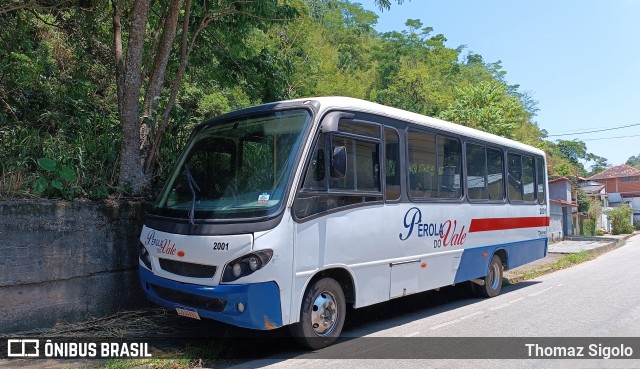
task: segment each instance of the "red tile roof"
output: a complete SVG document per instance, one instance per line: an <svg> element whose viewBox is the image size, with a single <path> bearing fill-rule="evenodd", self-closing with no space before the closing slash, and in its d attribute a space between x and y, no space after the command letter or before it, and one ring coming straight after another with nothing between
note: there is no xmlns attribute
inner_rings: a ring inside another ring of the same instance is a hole
<svg viewBox="0 0 640 369"><path fill-rule="evenodd" d="M561 200L550 199L549 201L555 203L556 203L567 206L578 207L577 202L573 202L569 201Z"/></svg>
<svg viewBox="0 0 640 369"><path fill-rule="evenodd" d="M615 178L635 176L640 176L640 170L630 166L626 165L618 165L620 166L615 166L608 169L602 172L588 178L590 180L595 180L611 178Z"/></svg>
<svg viewBox="0 0 640 369"><path fill-rule="evenodd" d="M570 180L566 177L560 177L558 178L549 180L548 182L549 184L562 181L566 181L570 182Z"/></svg>

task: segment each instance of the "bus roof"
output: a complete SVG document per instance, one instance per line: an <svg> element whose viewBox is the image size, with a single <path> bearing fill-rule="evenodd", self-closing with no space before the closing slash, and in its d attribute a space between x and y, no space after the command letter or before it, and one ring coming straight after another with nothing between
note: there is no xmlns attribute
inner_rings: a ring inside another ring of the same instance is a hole
<svg viewBox="0 0 640 369"><path fill-rule="evenodd" d="M483 141L494 143L499 145L533 153L540 155L545 156L544 151L523 143L454 123L431 117L355 98L339 96L326 96L324 97L314 97L274 102L261 105L225 114L208 121L202 125L223 118L254 111L261 111L274 108L276 106L301 104L305 102L312 102L312 105L316 107L320 116L330 110L338 110L355 111L383 116L400 120L431 128L440 130Z"/></svg>
<svg viewBox="0 0 640 369"><path fill-rule="evenodd" d="M533 152L540 155L545 156L544 151L528 145L507 138L468 127L462 125L423 115L359 99L347 97L332 96L330 97L319 97L293 100L296 101L302 101L313 100L319 102L321 115L328 110L336 109L357 111L390 117L424 126L449 132L484 141L493 142L497 144L525 151Z"/></svg>

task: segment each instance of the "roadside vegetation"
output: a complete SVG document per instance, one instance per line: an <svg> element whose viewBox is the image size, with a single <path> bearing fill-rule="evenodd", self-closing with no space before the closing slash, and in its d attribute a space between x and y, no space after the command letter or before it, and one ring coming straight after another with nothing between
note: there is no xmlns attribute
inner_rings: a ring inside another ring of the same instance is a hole
<svg viewBox="0 0 640 369"><path fill-rule="evenodd" d="M607 166L606 159L588 153L583 141L549 141L534 120L538 107L532 93L508 82L500 61L489 61L466 47L446 45L447 37L417 19L408 19L403 29L384 33L374 31L377 15L354 2L334 0L250 1L133 0L79 1L13 1L0 6L0 198L38 197L103 199L111 195L153 195L163 181L195 123L232 110L266 102L310 96L339 95L360 98L440 118L524 142L547 151L550 175L587 175L583 162L590 162L595 172ZM403 1L378 0L382 10Z"/></svg>
<svg viewBox="0 0 640 369"><path fill-rule="evenodd" d="M527 280L533 279L538 277L558 270L565 269L584 262L594 259L596 256L585 251L583 251L576 253L567 255L562 257L550 264L543 265L537 268L526 271L521 275L508 281L508 284L513 284Z"/></svg>
<svg viewBox="0 0 640 369"><path fill-rule="evenodd" d="M629 205L625 204L623 205L607 211L606 213L611 223L612 230L612 234L616 235L621 234L626 234L633 233L634 227L631 222L633 211Z"/></svg>

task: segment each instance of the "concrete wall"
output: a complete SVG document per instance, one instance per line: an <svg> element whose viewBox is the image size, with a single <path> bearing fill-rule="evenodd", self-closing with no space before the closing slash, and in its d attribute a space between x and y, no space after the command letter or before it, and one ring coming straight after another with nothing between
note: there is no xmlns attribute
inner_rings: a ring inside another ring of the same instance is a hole
<svg viewBox="0 0 640 369"><path fill-rule="evenodd" d="M28 201L0 201L0 334L42 328L49 328L62 321L71 322L109 315L119 311L139 307L147 303L142 293L137 276L138 254L138 239L146 206L139 202L126 202L108 203L104 202Z"/></svg>
<svg viewBox="0 0 640 369"><path fill-rule="evenodd" d="M551 199L567 201L571 201L571 183L567 180L559 180L561 181L549 182L549 198Z"/></svg>
<svg viewBox="0 0 640 369"><path fill-rule="evenodd" d="M560 215L556 214L550 214L550 223L548 229L548 235L547 235L549 242L553 242L562 240L564 236L563 233L562 217L562 213L560 211Z"/></svg>

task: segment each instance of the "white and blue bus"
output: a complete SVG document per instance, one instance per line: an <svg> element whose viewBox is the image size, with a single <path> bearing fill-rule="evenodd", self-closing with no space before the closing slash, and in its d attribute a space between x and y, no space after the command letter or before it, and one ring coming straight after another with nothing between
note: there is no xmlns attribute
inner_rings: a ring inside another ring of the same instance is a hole
<svg viewBox="0 0 640 369"><path fill-rule="evenodd" d="M358 308L419 292L469 281L480 296L493 297L501 292L502 272L543 257L547 254L547 228L549 220L545 154L540 150L508 139L444 121L356 99L341 97L322 97L265 104L216 117L197 126L145 223L140 237L140 280L148 299L190 318L208 318L243 327L262 330L289 325L295 338L315 349L332 344L342 331L347 303Z"/></svg>

